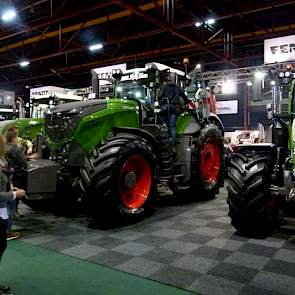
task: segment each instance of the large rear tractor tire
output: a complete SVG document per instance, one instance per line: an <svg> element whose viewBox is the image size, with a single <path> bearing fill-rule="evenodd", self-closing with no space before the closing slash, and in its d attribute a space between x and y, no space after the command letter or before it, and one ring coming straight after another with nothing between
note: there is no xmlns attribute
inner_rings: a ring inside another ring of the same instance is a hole
<svg viewBox="0 0 295 295"><path fill-rule="evenodd" d="M260 237L269 235L273 230L276 224L276 218L278 214L278 201L276 197L270 193L270 168L271 156L266 153L255 153L246 156L239 153L235 153L230 160L228 174L229 181L228 188L228 195L227 202L229 206L229 215L231 218L231 222L239 234L247 236Z"/></svg>
<svg viewBox="0 0 295 295"><path fill-rule="evenodd" d="M220 187L223 175L222 175L224 168L224 161L223 156L224 152L222 135L219 128L213 124L208 124L202 130L199 138L196 145L196 150L192 157L192 193L197 194L198 199L204 200L213 199L218 191L219 187Z"/></svg>
<svg viewBox="0 0 295 295"><path fill-rule="evenodd" d="M106 144L94 148L91 154L85 158L85 163L81 170L81 178L80 185L85 194L86 200L90 207L92 216L99 221L103 220L104 218L109 219L110 215L115 220L130 220L146 212L152 205L156 183L155 179L156 173L155 157L149 144L146 140L135 135L125 134L119 134L107 140Z"/></svg>

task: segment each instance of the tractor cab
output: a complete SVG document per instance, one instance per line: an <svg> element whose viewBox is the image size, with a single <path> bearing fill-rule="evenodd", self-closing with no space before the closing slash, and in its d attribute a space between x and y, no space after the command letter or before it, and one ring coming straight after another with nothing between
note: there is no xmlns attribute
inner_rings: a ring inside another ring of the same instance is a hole
<svg viewBox="0 0 295 295"><path fill-rule="evenodd" d="M109 98L119 99L123 101L128 100L137 102L140 112L141 123L153 123L157 121L156 116L158 111L158 97L162 83L166 80L170 80L171 81L183 89L188 78L183 71L178 70L162 64L153 62L145 65L145 67L125 70L113 68L111 74L98 74L94 71L92 71L92 85L93 93L91 97L101 99L111 99Z"/></svg>
<svg viewBox="0 0 295 295"><path fill-rule="evenodd" d="M112 76L114 80L114 88L113 95L115 99L131 100L136 101L139 105L140 109L144 112L149 109L150 109L155 99L153 93L153 82L151 78L147 72L145 68L136 68L134 69L127 70L123 72L116 70L113 71Z"/></svg>
<svg viewBox="0 0 295 295"><path fill-rule="evenodd" d="M150 106L154 105L154 102L157 101L158 91L163 81L168 79L173 82L180 87L184 87L185 77L185 73L181 71L167 66L162 64L153 62L146 64L144 68L137 68L119 72L120 71L114 70L113 73L113 77L116 82L115 87L114 97L124 99L135 99L140 101Z"/></svg>

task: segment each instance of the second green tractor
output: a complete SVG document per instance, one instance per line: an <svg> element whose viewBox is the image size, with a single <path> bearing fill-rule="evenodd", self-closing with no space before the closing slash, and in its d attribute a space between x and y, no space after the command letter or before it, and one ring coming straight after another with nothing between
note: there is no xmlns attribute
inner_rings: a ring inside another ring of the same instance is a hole
<svg viewBox="0 0 295 295"><path fill-rule="evenodd" d="M228 187L228 196L227 201L229 205L229 214L232 224L240 234L248 236L266 236L272 233L274 229L281 225L286 213L289 217L292 212L295 196L295 80L283 78L277 82L281 82L280 87L289 87L289 100L288 113L282 113L275 109L270 113L272 121L270 128L270 132L271 139L269 143L257 144L244 144L237 147L231 158L228 171L229 182ZM274 101L274 105L279 105L278 101ZM293 74L288 73L288 77L293 77ZM280 75L284 77L284 72ZM289 81L288 85L284 84Z"/></svg>

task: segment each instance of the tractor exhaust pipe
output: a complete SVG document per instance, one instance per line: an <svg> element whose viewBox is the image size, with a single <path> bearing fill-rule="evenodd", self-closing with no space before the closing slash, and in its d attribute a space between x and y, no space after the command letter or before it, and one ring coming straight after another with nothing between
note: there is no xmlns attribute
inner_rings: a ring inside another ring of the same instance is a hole
<svg viewBox="0 0 295 295"><path fill-rule="evenodd" d="M95 94L95 98L98 99L100 98L99 83L98 74L93 71L91 71L92 79L92 92Z"/></svg>

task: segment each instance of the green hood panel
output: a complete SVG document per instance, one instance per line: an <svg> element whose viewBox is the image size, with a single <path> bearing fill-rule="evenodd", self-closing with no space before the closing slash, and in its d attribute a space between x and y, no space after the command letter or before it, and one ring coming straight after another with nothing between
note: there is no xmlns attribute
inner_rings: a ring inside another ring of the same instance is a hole
<svg viewBox="0 0 295 295"><path fill-rule="evenodd" d="M101 100L100 103L106 103L106 108L86 115L81 118L72 135L57 142L53 142L49 137L48 142L54 149L59 149L67 142L71 142L73 141L77 143L84 149L86 153L89 153L93 147L103 140L105 140L112 131L113 126L122 127L139 127L139 105L137 101L122 99L109 99L105 100ZM92 104L96 104L92 101L86 102L81 107L87 107L89 103ZM71 107L75 107L75 103L72 103ZM67 106L64 104L64 108L68 110Z"/></svg>

